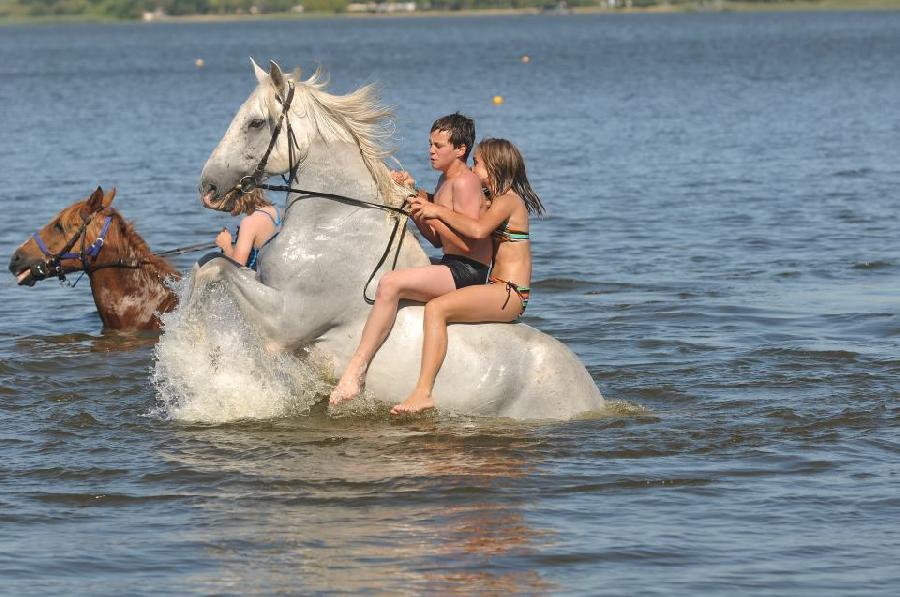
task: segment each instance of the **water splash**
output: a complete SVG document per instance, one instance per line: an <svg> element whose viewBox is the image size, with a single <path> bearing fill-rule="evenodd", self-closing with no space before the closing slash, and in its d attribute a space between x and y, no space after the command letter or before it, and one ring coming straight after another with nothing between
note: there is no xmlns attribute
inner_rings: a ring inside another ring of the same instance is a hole
<svg viewBox="0 0 900 597"><path fill-rule="evenodd" d="M203 289L199 302L200 308L179 308L163 317L163 332L155 349L151 379L157 391L158 403L152 414L163 418L182 421L219 423L245 419L268 419L308 413L309 409L327 390L322 371L311 359L283 353L272 354L267 351L261 338L245 321L233 300L219 284ZM190 290L190 276L175 285L181 305L186 305Z"/></svg>

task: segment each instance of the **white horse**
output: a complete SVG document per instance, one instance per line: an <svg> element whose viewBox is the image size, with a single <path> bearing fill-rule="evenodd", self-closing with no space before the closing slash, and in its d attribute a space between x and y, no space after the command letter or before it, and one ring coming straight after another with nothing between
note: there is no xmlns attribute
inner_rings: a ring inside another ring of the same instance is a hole
<svg viewBox="0 0 900 597"><path fill-rule="evenodd" d="M206 258L194 267L191 296L185 308L204 309L202 289L209 283L221 284L234 299L244 317L271 348L282 350L306 349L324 361L332 374L344 370L357 344L369 310L363 292L373 295L378 276L365 288L397 224L407 226L405 216L330 197L291 194L282 230L260 253L257 272L238 267L225 258ZM284 74L273 62L269 74L253 64L258 85L241 107L203 169L199 193L208 204L226 206L245 177L261 178L291 172L291 158L299 167L290 183L294 187L394 206L402 204L404 190L395 186L383 161L382 139L388 131L390 112L380 105L371 85L344 96L329 94L318 71L306 81ZM604 400L589 374L573 353L559 341L524 324L451 325L448 353L433 393L437 408L471 414L529 419L563 419L602 408ZM414 388L420 364L423 307L415 303L402 306L390 336L369 367L366 392L381 402L400 402ZM429 259L413 236L397 233L391 245L393 252L401 241L395 267L404 268L428 265ZM383 275L392 266L392 256L376 272Z"/></svg>

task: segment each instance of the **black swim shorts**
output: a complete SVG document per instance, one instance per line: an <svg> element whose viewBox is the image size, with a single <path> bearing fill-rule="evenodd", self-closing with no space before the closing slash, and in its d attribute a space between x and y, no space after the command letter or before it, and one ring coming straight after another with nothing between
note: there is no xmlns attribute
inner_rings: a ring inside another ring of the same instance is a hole
<svg viewBox="0 0 900 597"><path fill-rule="evenodd" d="M472 285L486 283L489 267L475 260L460 255L450 254L445 254L439 263L446 266L450 269L455 285L457 289Z"/></svg>

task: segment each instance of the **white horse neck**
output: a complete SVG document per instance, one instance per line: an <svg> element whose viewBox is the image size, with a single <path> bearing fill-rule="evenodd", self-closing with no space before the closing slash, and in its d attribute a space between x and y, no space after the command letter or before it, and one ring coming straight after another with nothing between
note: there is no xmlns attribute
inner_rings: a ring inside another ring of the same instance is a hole
<svg viewBox="0 0 900 597"><path fill-rule="evenodd" d="M382 203L373 176L364 163L358 147L354 144L345 142L331 143L317 141L312 143L302 163L292 186L310 191L336 194L371 202Z"/></svg>

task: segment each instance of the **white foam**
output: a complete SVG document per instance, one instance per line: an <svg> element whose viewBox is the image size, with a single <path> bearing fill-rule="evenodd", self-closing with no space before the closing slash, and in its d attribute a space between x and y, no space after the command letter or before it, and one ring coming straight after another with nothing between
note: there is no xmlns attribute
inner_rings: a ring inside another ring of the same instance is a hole
<svg viewBox="0 0 900 597"><path fill-rule="evenodd" d="M309 360L286 354L271 354L266 351L260 337L246 324L236 305L223 288L214 286L206 288L197 308L192 309L190 314L183 307L163 316L164 331L155 349L152 381L157 388L158 402L153 415L180 421L220 423L244 419L269 419L305 413L328 390L317 368ZM191 281L187 277L175 287L184 306Z"/></svg>

